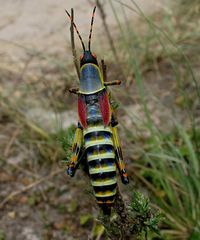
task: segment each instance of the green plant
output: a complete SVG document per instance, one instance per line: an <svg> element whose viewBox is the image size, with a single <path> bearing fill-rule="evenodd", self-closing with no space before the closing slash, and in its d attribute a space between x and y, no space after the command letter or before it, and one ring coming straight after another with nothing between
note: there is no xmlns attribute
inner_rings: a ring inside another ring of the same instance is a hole
<svg viewBox="0 0 200 240"><path fill-rule="evenodd" d="M158 224L160 224L163 219L162 213L153 210L150 206L149 199L139 192L133 192L132 199L130 205L124 202L120 193L118 194L114 208L117 214L113 215L111 219L106 216L101 216L100 220L103 225L104 226L108 236L113 240L118 239L143 239L147 239L149 234L152 234L158 236L160 235Z"/></svg>
<svg viewBox="0 0 200 240"><path fill-rule="evenodd" d="M5 240L6 238L6 236L3 230L0 229L0 240Z"/></svg>
<svg viewBox="0 0 200 240"><path fill-rule="evenodd" d="M199 166L199 161L200 157L199 148L199 129L196 118L197 114L197 107L200 101L200 90L198 80L196 76L199 68L194 65L199 57L193 54L193 49L200 50L196 40L199 36L198 31L198 25L193 22L188 26L187 22L182 21L178 24L174 19L179 19L181 15L174 15L167 13L158 16L159 24L156 18L146 16L136 3L132 1L132 5L128 5L122 2L115 1L122 5L122 9L127 8L140 16L145 27L143 32L136 31L127 20L125 11L124 14L124 23L120 21L112 2L110 1L120 32L119 42L121 51L124 52L124 64L126 67L126 73L131 75L134 80L140 97L142 116L139 116L124 109L130 118L132 125L128 127L124 126L124 130L128 133L128 137L133 140L134 144L127 147L127 149L133 149L137 146L137 153L140 157L138 162L134 164L134 173L138 178L152 193L151 199L155 206L163 212L165 216L165 220L161 230L163 239L195 239L200 233L200 227L199 223L200 215ZM158 126L154 120L154 114L149 108L149 103L154 104L156 108L163 112L168 109L168 105L154 94L153 89L147 83L148 71L156 71L160 76L169 74L175 84L175 90L183 104L177 107L175 103L170 104L170 108L169 112L165 118L165 123L171 122L171 127ZM177 110L180 109L185 117L184 121L177 120ZM163 66L167 66L167 72L163 70ZM145 130L147 136L142 136ZM133 157L134 159L134 150L132 150ZM131 134L129 129L133 129ZM129 101L134 98L130 97ZM135 127L138 128L136 133Z"/></svg>
<svg viewBox="0 0 200 240"><path fill-rule="evenodd" d="M146 164L143 166L138 167L142 176L143 180L147 178L148 180L148 188L153 192L152 201L157 205L158 209L162 209L166 217L166 222L167 226L162 231L163 234L172 236L172 239L192 239L191 235L200 233L199 219L200 215L200 206L199 199L200 195L199 186L199 157L196 153L192 142L189 136L181 126L177 126L179 131L177 135L172 137L174 139L169 141L168 137L162 140L162 148L153 147L146 150L143 157Z"/></svg>
<svg viewBox="0 0 200 240"><path fill-rule="evenodd" d="M61 144L62 148L66 155L65 160L63 160L63 164L66 165L70 160L71 154L71 150L73 139L75 133L75 129L76 129L74 125L73 125L70 127L65 131L64 130L60 131L57 135L58 142Z"/></svg>

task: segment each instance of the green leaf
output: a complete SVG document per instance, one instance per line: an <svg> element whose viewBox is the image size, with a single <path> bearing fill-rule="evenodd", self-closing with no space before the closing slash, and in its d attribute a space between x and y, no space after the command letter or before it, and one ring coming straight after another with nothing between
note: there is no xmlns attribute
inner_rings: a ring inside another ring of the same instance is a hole
<svg viewBox="0 0 200 240"><path fill-rule="evenodd" d="M84 215L80 216L80 224L83 226L87 224L92 218L93 220L93 216L89 214Z"/></svg>
<svg viewBox="0 0 200 240"><path fill-rule="evenodd" d="M104 234L105 230L104 226L101 224L96 224L93 229L92 232L92 236L97 238L98 236L98 239Z"/></svg>
<svg viewBox="0 0 200 240"><path fill-rule="evenodd" d="M71 213L77 212L76 211L78 207L78 206L77 202L73 201L72 201L67 208L68 212Z"/></svg>
<svg viewBox="0 0 200 240"><path fill-rule="evenodd" d="M66 214L67 210L68 210L66 204L61 203L61 205L60 203L57 207L58 212L61 214Z"/></svg>
<svg viewBox="0 0 200 240"><path fill-rule="evenodd" d="M4 231L0 229L0 240L6 240L6 236Z"/></svg>

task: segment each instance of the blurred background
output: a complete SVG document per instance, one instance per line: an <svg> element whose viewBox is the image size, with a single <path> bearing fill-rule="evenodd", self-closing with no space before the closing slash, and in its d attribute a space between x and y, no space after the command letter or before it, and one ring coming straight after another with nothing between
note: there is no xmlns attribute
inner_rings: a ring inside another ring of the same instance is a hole
<svg viewBox="0 0 200 240"><path fill-rule="evenodd" d="M98 4L95 18L92 41L92 51L96 53L99 60L104 59L107 66L108 80L122 80L121 87L109 87L118 106L119 133L130 180L129 186L119 185L126 202L130 203L133 191L138 190L150 199L151 207L162 212L164 218L160 225L160 235L149 233L147 239L165 239L196 240L200 239L200 204L199 171L200 149L200 91L199 87L200 65L200 0L179 0L175 1L165 0L120 0L95 1L83 0L45 0L41 1L17 0L0 1L1 6L0 16L0 142L0 240L27 240L54 239L58 240L83 239L107 239L104 229L97 220L98 211L89 181L82 171L78 171L75 177L71 179L64 172L65 168L63 161L69 154L77 118L77 97L68 93L67 89L78 85L78 79L73 62L70 40L70 23L64 10L74 8L76 24L85 42L87 42L93 5ZM80 42L75 34L78 55L82 53Z"/></svg>

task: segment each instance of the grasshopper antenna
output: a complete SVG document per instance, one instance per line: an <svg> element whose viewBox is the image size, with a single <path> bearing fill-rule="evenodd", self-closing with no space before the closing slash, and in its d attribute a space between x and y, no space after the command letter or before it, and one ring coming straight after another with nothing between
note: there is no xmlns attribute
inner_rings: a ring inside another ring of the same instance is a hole
<svg viewBox="0 0 200 240"><path fill-rule="evenodd" d="M91 24L89 36L88 47L89 51L91 51L91 40L93 25L94 21L94 17L96 9L96 5L93 10L92 19L91 20Z"/></svg>
<svg viewBox="0 0 200 240"><path fill-rule="evenodd" d="M81 36L78 30L76 25L73 20L72 17L66 9L65 10L66 12L71 21L71 25L73 25L74 29L75 29L80 40L83 48L84 53L85 51L85 46ZM73 13L73 9L71 9L71 13Z"/></svg>

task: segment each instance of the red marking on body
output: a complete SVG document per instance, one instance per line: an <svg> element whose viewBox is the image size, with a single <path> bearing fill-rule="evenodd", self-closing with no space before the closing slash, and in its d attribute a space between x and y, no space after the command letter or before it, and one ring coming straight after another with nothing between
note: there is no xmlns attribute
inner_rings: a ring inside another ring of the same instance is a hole
<svg viewBox="0 0 200 240"><path fill-rule="evenodd" d="M108 96L106 92L102 92L104 93L100 95L99 98L100 109L104 124L104 126L107 126L109 124L110 120L110 106Z"/></svg>
<svg viewBox="0 0 200 240"><path fill-rule="evenodd" d="M128 177L127 173L123 173L124 178L125 177Z"/></svg>
<svg viewBox="0 0 200 240"><path fill-rule="evenodd" d="M87 128L87 121L86 117L87 113L87 109L86 104L84 100L80 95L78 98L78 113L80 122L83 128Z"/></svg>
<svg viewBox="0 0 200 240"><path fill-rule="evenodd" d="M96 54L92 53L92 56L95 58L97 58Z"/></svg>

